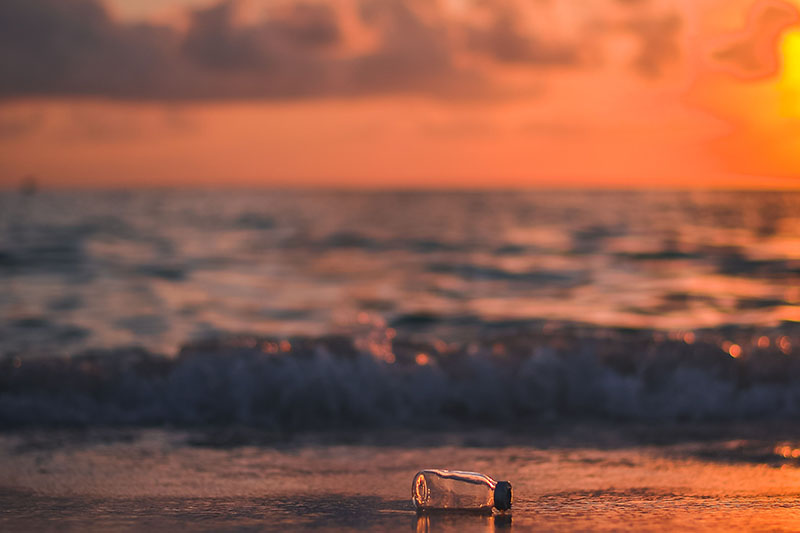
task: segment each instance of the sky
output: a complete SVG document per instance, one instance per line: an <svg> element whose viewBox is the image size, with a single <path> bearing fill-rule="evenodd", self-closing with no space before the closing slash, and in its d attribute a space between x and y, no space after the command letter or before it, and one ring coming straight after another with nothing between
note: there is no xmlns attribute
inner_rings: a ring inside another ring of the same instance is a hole
<svg viewBox="0 0 800 533"><path fill-rule="evenodd" d="M29 174L45 187L220 186L401 188L570 187L676 187L800 189L800 0L3 0L0 4L0 187L14 188Z"/></svg>

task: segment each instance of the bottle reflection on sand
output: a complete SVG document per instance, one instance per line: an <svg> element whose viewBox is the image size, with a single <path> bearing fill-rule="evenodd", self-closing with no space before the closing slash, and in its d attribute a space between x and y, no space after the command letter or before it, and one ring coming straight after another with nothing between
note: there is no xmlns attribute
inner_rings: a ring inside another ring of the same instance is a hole
<svg viewBox="0 0 800 533"><path fill-rule="evenodd" d="M490 515L471 512L435 512L422 512L417 514L413 528L416 533L439 533L471 531L483 531L488 533L512 531L512 514L505 513Z"/></svg>

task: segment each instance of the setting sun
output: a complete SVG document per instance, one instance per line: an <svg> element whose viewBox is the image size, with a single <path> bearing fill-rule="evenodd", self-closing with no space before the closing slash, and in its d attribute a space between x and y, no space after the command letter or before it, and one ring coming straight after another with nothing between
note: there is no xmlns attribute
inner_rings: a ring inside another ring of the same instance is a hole
<svg viewBox="0 0 800 533"><path fill-rule="evenodd" d="M780 115L785 118L794 119L800 119L800 31L794 30L785 34L781 43L781 49L782 67L778 84L780 95ZM800 150L797 157L800 158Z"/></svg>

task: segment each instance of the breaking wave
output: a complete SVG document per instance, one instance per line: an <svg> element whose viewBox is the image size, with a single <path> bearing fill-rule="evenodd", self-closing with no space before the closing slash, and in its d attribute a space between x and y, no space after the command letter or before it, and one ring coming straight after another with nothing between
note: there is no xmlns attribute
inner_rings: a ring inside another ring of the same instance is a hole
<svg viewBox="0 0 800 533"><path fill-rule="evenodd" d="M368 427L435 427L511 425L562 418L599 418L621 420L733 420L763 418L784 419L800 416L800 362L798 325L790 323L767 331L734 330L728 341L723 330L671 335L647 331L592 328L498 334L457 346L440 341L429 344L394 338L384 332L365 338L339 336L281 339L247 336L232 336L188 344L174 358L135 349L83 353L70 358L7 356L0 360L0 427L80 425L218 425L241 424L271 429L290 430Z"/></svg>

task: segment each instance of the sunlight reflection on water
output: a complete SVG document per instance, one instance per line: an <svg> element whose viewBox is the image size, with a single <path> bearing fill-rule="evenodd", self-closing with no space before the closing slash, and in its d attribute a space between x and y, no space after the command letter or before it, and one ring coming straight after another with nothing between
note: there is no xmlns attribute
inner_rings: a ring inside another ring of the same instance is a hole
<svg viewBox="0 0 800 533"><path fill-rule="evenodd" d="M0 327L0 351L59 351L133 344L170 352L190 339L226 331L287 335L349 331L365 322L412 330L446 329L457 338L459 330L488 322L538 319L575 320L597 324L686 330L723 324L774 324L782 320L800 320L800 193L539 192L414 193L138 191L124 192L45 193L20 199L12 193L0 194L0 312L6 319Z"/></svg>

